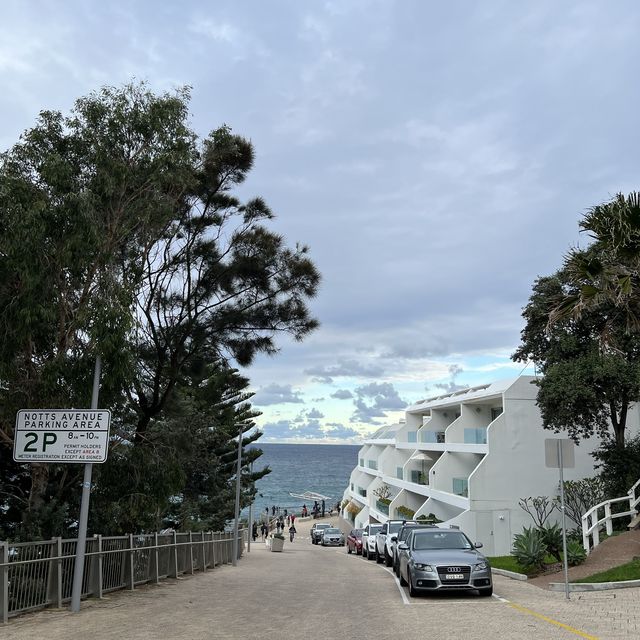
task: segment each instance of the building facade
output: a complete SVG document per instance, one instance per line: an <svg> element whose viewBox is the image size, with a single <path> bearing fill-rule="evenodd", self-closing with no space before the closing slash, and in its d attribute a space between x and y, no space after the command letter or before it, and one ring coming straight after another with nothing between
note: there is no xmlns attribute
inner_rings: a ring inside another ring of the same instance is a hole
<svg viewBox="0 0 640 640"><path fill-rule="evenodd" d="M390 518L406 519L423 515L439 520L442 526L456 525L475 541L483 543L485 554L491 556L507 555L511 552L513 536L532 524L531 518L518 504L522 498L537 496L557 497L559 490L559 470L545 465L545 439L568 437L543 429L540 413L536 403L537 387L533 376L519 377L442 395L414 404L406 409L405 419L398 424L383 427L366 440L359 452L358 464L351 474L349 487L345 490L346 512L359 528L369 522L384 522ZM595 437L574 446L575 466L564 470L564 480L576 480L595 475L592 454L601 441ZM628 427L631 432L638 433L638 412L634 409L629 414Z"/></svg>

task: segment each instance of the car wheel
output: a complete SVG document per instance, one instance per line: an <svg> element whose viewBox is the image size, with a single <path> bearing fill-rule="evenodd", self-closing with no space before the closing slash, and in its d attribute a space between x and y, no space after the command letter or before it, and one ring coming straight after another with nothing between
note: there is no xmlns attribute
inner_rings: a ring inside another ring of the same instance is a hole
<svg viewBox="0 0 640 640"><path fill-rule="evenodd" d="M383 558L376 549L375 556L376 563L379 564L383 562Z"/></svg>
<svg viewBox="0 0 640 640"><path fill-rule="evenodd" d="M388 568L389 567L392 565L392 559L387 553L385 548L385 557L384 555L385 564Z"/></svg>
<svg viewBox="0 0 640 640"><path fill-rule="evenodd" d="M402 586L406 586L407 584L406 580L404 578L400 569L399 568L398 572L400 584Z"/></svg>
<svg viewBox="0 0 640 640"><path fill-rule="evenodd" d="M367 559L367 552L365 548L366 547L363 547L361 553L363 559Z"/></svg>
<svg viewBox="0 0 640 640"><path fill-rule="evenodd" d="M394 563L392 569L394 574L398 577L400 577L398 566Z"/></svg>
<svg viewBox="0 0 640 640"><path fill-rule="evenodd" d="M480 589L478 590L481 597L491 597L493 593L493 589L492 586L491 587Z"/></svg>
<svg viewBox="0 0 640 640"><path fill-rule="evenodd" d="M410 571L409 570L407 576L408 588L410 597L416 597L418 594L416 590L413 585L412 578Z"/></svg>

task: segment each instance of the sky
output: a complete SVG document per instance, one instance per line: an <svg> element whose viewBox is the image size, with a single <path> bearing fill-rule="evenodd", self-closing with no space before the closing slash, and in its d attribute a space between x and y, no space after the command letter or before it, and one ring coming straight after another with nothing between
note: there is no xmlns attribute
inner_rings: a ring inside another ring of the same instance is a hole
<svg viewBox="0 0 640 640"><path fill-rule="evenodd" d="M0 5L0 150L10 147L43 109L70 110L75 99L103 86L145 79L156 92L192 86L192 125L201 137L224 123L254 143L257 161L239 195L262 195L277 216L272 226L291 243L305 244L323 277L319 294L309 305L322 326L300 344L281 338L277 356L260 358L243 373L250 378L264 441L357 443L382 425L398 420L409 403L454 389L531 372L510 360L523 326L521 313L536 278L557 271L568 248L587 244L577 225L589 207L638 188L639 111L640 7L636 2L557 2L377 0L166 1L4 0Z"/></svg>

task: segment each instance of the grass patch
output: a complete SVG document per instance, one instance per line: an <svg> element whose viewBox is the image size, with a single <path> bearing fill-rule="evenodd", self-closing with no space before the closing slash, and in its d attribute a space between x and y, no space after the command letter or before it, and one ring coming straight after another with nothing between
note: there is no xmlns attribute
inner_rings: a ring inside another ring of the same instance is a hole
<svg viewBox="0 0 640 640"><path fill-rule="evenodd" d="M600 572L584 578L574 580L573 582L582 583L616 582L630 580L640 580L640 558L636 558L630 562L613 568L606 571Z"/></svg>
<svg viewBox="0 0 640 640"><path fill-rule="evenodd" d="M510 555L505 556L493 557L488 557L488 559L492 568L502 569L526 575L530 577L536 576L540 573L534 568L526 568L520 565L514 556ZM545 564L552 564L556 562L554 558L548 555L545 559Z"/></svg>

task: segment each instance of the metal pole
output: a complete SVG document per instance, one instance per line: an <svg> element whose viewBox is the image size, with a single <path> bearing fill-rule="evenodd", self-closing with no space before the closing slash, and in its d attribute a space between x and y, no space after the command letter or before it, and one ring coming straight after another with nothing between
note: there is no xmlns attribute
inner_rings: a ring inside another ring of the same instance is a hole
<svg viewBox="0 0 640 640"><path fill-rule="evenodd" d="M565 503L564 491L563 468L562 441L558 440L557 442L560 480L560 492L561 502L562 524L563 554L563 562L565 585L565 591L566 599L570 599L568 573L567 543L566 536Z"/></svg>
<svg viewBox="0 0 640 640"><path fill-rule="evenodd" d="M238 446L236 480L235 516L234 534L232 551L233 555L232 562L233 566L237 566L238 544L239 526L240 504L241 474L242 439L243 434L242 423L239 424Z"/></svg>
<svg viewBox="0 0 640 640"><path fill-rule="evenodd" d="M253 502L251 502L249 506L249 532L247 544L247 552L250 552L251 541L253 532L253 521L252 510ZM253 471L253 461L250 464L250 475Z"/></svg>
<svg viewBox="0 0 640 640"><path fill-rule="evenodd" d="M87 525L92 471L92 464L85 464L82 491L81 507L78 528L78 535L72 588L71 611L75 613L80 612L80 604L83 580ZM101 358L97 355L94 370L94 376L91 403L91 409L95 411L98 407L98 403L101 368Z"/></svg>

